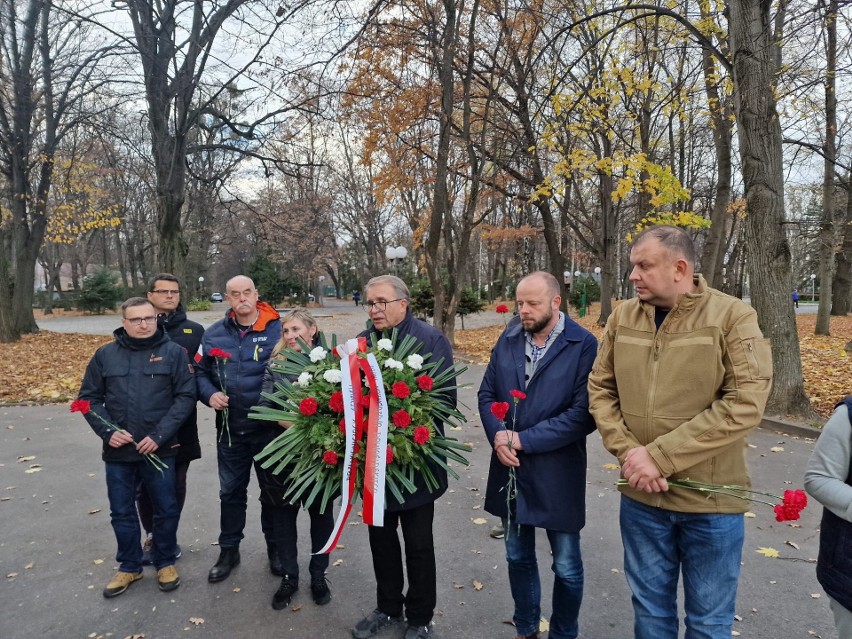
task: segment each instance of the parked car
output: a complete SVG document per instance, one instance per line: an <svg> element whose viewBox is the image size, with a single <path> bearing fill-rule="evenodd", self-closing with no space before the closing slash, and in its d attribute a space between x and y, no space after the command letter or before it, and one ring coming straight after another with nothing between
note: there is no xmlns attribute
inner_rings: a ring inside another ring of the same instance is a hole
<svg viewBox="0 0 852 639"><path fill-rule="evenodd" d="M222 302L223 300L223 295L219 292L213 292L210 297L211 301L216 302Z"/></svg>

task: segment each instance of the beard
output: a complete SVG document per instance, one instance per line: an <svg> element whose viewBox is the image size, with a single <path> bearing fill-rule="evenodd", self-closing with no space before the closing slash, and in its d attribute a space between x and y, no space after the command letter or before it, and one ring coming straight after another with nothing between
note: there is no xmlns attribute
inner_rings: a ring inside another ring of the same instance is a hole
<svg viewBox="0 0 852 639"><path fill-rule="evenodd" d="M537 334L545 328L552 319L553 315L553 311L549 308L546 315L537 320L522 320L524 330L532 334Z"/></svg>

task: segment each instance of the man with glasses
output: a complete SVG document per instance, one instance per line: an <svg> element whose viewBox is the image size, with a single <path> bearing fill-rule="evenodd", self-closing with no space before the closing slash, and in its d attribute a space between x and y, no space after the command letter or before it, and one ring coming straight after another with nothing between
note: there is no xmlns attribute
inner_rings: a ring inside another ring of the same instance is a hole
<svg viewBox="0 0 852 639"><path fill-rule="evenodd" d="M155 542L151 560L157 570L159 590L167 592L177 588L181 582L174 566L177 549L176 541L179 513L175 492L175 458L178 448L176 434L196 404L194 372L183 348L170 340L158 325L154 307L146 298L133 297L121 304L122 326L114 331L114 341L98 349L87 367L78 398L89 403L85 418L95 433L102 439L111 521L118 547L116 558L120 568L103 591L103 597L110 598L120 595L143 576L140 529L135 502L137 487L142 482L153 504L153 530ZM157 466L145 457L154 453L167 467Z"/></svg>
<svg viewBox="0 0 852 639"><path fill-rule="evenodd" d="M240 562L239 547L246 521L247 489L253 464L259 468L253 458L282 431L275 423L247 418L251 407L259 403L264 373L274 347L281 337L281 326L278 311L267 303L261 302L253 280L239 274L226 283L226 300L230 307L225 317L208 328L202 340L202 357L199 363L197 380L199 399L216 411L217 453L220 487L220 511L219 558L208 574L208 581L212 583L223 581ZM272 574L281 577L283 573L275 544L271 514L261 501L261 527L264 534Z"/></svg>
<svg viewBox="0 0 852 639"><path fill-rule="evenodd" d="M447 490L447 470L435 464L430 464L430 469L440 487L431 493L421 475L415 477L416 492L404 495L404 502L398 502L390 492L386 496L385 524L381 527L369 526L369 539L376 581L377 605L375 610L359 622L352 631L354 639L366 639L378 633L382 628L403 621L403 611L408 624L404 639L424 639L432 636L431 622L436 604L436 567L433 534L434 502ZM453 366L452 348L444 334L412 315L409 308L410 293L404 282L396 276L386 275L372 278L365 287L363 305L373 325L362 336L390 337L392 330L397 329L397 341L411 334L423 344L419 352L429 362L442 361L435 374L439 374ZM405 562L409 589L404 593L403 559L398 530L401 525L405 546ZM454 407L456 402L456 389L449 389L444 392ZM435 428L443 434L443 423L435 422Z"/></svg>
<svg viewBox="0 0 852 639"><path fill-rule="evenodd" d="M188 319L181 302L181 294L179 281L174 275L167 273L160 273L149 280L148 300L153 306L157 315L157 323L166 333L171 340L184 348L193 363L199 351L204 329L201 325ZM201 450L198 435L196 405L178 431L177 440L179 445L175 459L175 488L179 513L182 512L186 496L186 479L190 462L201 457ZM137 508L146 537L143 543L143 565L151 565L153 549L153 504L144 486L140 486L137 498ZM177 559L181 554L181 548L177 546Z"/></svg>

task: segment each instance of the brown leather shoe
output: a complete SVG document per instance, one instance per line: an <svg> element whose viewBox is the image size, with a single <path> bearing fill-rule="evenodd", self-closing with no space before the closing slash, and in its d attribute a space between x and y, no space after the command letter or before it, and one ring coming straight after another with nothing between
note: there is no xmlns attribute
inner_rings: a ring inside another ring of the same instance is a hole
<svg viewBox="0 0 852 639"><path fill-rule="evenodd" d="M161 591L168 592L176 589L180 584L180 579L178 573L173 565L169 565L158 570L158 586Z"/></svg>

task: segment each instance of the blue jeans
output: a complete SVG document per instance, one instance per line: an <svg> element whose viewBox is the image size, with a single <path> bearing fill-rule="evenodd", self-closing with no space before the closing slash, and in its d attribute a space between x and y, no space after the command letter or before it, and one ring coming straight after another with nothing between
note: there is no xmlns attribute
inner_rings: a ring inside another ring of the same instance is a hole
<svg viewBox="0 0 852 639"><path fill-rule="evenodd" d="M510 586L515 606L513 619L519 636L530 636L538 631L541 614L541 589L535 545L535 527L510 523L504 518L506 555ZM546 530L552 553L552 569L555 575L553 590L549 637L553 639L575 639L578 635L578 618L583 595L584 575L580 546L580 534Z"/></svg>
<svg viewBox="0 0 852 639"><path fill-rule="evenodd" d="M175 494L174 457L163 459L169 467L160 472L147 462L127 463L105 462L105 472L112 524L118 547L116 559L120 566L119 570L125 572L137 572L142 570L142 554L139 519L136 508L136 496L138 483L144 485L152 501L154 510L153 529L154 540L152 561L157 570L175 563L176 539L179 517L179 511Z"/></svg>
<svg viewBox="0 0 852 639"><path fill-rule="evenodd" d="M246 523L247 491L253 464L258 475L259 462L254 462L254 458L275 436L274 431L263 430L244 434L232 433L230 446L227 435L222 437L217 446L218 471L220 486L220 526L219 545L221 549L237 549L244 536L243 531ZM261 526L268 548L271 552L275 547L272 517L268 507L261 500Z"/></svg>
<svg viewBox="0 0 852 639"><path fill-rule="evenodd" d="M620 513L620 523L626 576L633 595L635 639L677 639L679 626L677 596L679 573L683 574L684 603L686 628L685 639L730 639L735 611L736 595L744 537L744 516L739 514L681 513L648 506L622 495Z"/></svg>

